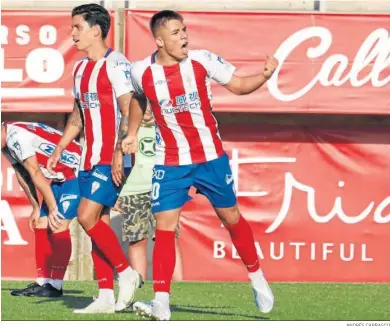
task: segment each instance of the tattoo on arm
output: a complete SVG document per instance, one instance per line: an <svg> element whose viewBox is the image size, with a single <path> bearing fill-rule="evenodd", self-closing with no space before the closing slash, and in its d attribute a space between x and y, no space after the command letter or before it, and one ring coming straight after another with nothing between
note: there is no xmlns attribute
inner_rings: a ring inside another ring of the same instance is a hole
<svg viewBox="0 0 390 326"><path fill-rule="evenodd" d="M122 139L126 137L128 129L129 121L129 117L124 115L122 115L120 123L119 131L118 136L118 140L116 146L116 151L121 151L121 145Z"/></svg>
<svg viewBox="0 0 390 326"><path fill-rule="evenodd" d="M80 111L79 104L76 100L74 106L72 113L69 117L68 123L69 123L73 126L77 127L81 129L83 127L83 123Z"/></svg>
<svg viewBox="0 0 390 326"><path fill-rule="evenodd" d="M121 146L122 140L126 137L128 129L129 123L129 108L132 96L132 94L128 93L130 94L125 94L119 97L118 98L118 104L120 108L121 113L121 117L119 129L118 134L118 139L116 145L115 151L122 151Z"/></svg>
<svg viewBox="0 0 390 326"><path fill-rule="evenodd" d="M36 207L39 207L39 202L35 186L32 181L31 177L27 171L22 165L18 164L14 164L13 167L15 171L17 178L19 182L26 194L32 205Z"/></svg>

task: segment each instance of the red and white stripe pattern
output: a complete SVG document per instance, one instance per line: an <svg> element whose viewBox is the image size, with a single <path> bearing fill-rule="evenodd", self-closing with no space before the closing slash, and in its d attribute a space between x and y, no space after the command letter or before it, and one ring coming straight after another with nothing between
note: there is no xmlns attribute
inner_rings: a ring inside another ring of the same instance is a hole
<svg viewBox="0 0 390 326"><path fill-rule="evenodd" d="M214 79L221 84L225 84L229 82L233 75L235 68L214 54L204 50L190 51L188 57L179 64L172 66L163 66L155 63L155 55L135 63L132 68L132 74L133 84L137 92L145 94L151 105L156 121L156 165L184 165L201 163L213 160L219 157L224 153L221 139L218 130L217 122L211 112L212 107L211 102L210 79Z"/></svg>
<svg viewBox="0 0 390 326"><path fill-rule="evenodd" d="M57 164L56 168L54 169L57 175L52 175L46 168L48 159L56 147L62 136L62 133L55 129L41 123L19 122L7 122L5 123L7 130L7 141L11 147L13 142L17 141L20 150L19 155L12 155L13 159L20 163L30 156L29 154L36 155L39 164L42 172L46 178L58 181L63 181L75 178L78 172L80 162L81 148L77 142L73 141L63 152L60 160Z"/></svg>
<svg viewBox="0 0 390 326"><path fill-rule="evenodd" d="M96 165L111 165L117 139L120 113L117 101L118 97L133 90L130 80L130 64L123 54L109 49L104 57L98 61L94 61L84 58L75 64L73 75L74 81L74 96L79 101L84 120L84 133L85 137L81 161L80 170L90 170Z"/></svg>

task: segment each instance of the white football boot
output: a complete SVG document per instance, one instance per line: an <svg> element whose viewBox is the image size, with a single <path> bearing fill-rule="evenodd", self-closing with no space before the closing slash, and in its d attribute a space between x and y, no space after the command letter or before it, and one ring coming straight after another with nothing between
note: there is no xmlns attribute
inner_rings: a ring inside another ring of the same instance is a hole
<svg viewBox="0 0 390 326"><path fill-rule="evenodd" d="M158 301L154 300L155 301L147 302L135 302L133 306L133 309L136 313L138 315L149 318L153 320L163 321L167 321L170 320L171 316L169 305L167 306Z"/></svg>
<svg viewBox="0 0 390 326"><path fill-rule="evenodd" d="M73 310L73 313L80 314L101 314L105 313L106 314L110 314L115 313L115 304L111 304L105 300L101 298L94 298L94 301L89 305L85 308L81 309L77 309Z"/></svg>
<svg viewBox="0 0 390 326"><path fill-rule="evenodd" d="M130 307L134 300L136 290L141 287L143 283L141 275L134 270L130 269L123 274L119 275L119 292L117 301L115 307L115 311L119 312L127 309Z"/></svg>
<svg viewBox="0 0 390 326"><path fill-rule="evenodd" d="M254 273L250 273L249 275L254 293L255 301L256 305L260 311L260 312L264 313L268 313L272 310L274 302L274 296L271 289L268 284L261 270Z"/></svg>

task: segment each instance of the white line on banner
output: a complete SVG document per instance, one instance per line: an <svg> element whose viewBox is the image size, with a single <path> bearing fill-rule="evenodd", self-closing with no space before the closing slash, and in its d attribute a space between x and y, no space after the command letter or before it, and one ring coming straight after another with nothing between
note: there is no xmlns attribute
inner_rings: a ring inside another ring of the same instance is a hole
<svg viewBox="0 0 390 326"><path fill-rule="evenodd" d="M38 97L59 96L64 96L65 94L65 89L61 88L2 88L1 90L1 94L2 98L25 98Z"/></svg>

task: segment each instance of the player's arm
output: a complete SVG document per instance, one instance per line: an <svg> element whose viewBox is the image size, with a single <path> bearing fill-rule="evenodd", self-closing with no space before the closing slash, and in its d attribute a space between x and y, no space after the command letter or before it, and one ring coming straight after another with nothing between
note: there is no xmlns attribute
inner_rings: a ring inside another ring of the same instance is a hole
<svg viewBox="0 0 390 326"><path fill-rule="evenodd" d="M137 152L138 146L138 130L142 122L143 116L145 112L147 105L147 101L146 96L135 93L132 99L130 104L129 117L129 125L127 134L126 138L122 142L122 151L126 154L131 154Z"/></svg>
<svg viewBox="0 0 390 326"><path fill-rule="evenodd" d="M272 75L278 65L277 59L273 57L267 57L264 66L263 72L254 75L246 76L237 76L235 73L235 67L231 64L215 54L208 51L204 51L202 60L204 61L207 68L209 77L213 79L233 93L237 95L244 95L252 93L263 85Z"/></svg>
<svg viewBox="0 0 390 326"><path fill-rule="evenodd" d="M80 108L78 102L78 100L75 100L74 103L73 110L69 117L69 118L65 127L63 135L57 146L61 151L62 152L80 133L83 127L83 122L81 116Z"/></svg>
<svg viewBox="0 0 390 326"><path fill-rule="evenodd" d="M121 153L121 143L123 139L127 135L128 131L129 121L129 109L132 97L132 93L126 93L118 98L117 100L120 108L121 113L121 117L119 129L118 138L116 146L115 151L120 151Z"/></svg>
<svg viewBox="0 0 390 326"><path fill-rule="evenodd" d="M147 106L147 100L145 96L137 93L135 93L132 99L130 104L129 115L129 125L127 135L132 136L136 136L138 133L139 128L142 122L144 114L146 110Z"/></svg>
<svg viewBox="0 0 390 326"><path fill-rule="evenodd" d="M128 129L129 115L129 110L130 102L132 97L132 93L127 93L117 98L118 104L120 108L121 114L121 118L119 128L117 141L114 154L112 165L112 177L114 182L118 187L123 182L125 178L124 171L124 165L122 147L122 140L126 137Z"/></svg>
<svg viewBox="0 0 390 326"><path fill-rule="evenodd" d="M129 117L129 108L134 89L133 89L130 78L130 72L131 64L124 57L120 60L116 61L111 61L107 63L107 73L115 93L121 114L121 117L118 135L112 165L112 178L115 184L118 186L123 182L125 178L124 173L123 154L121 146L123 138L127 136Z"/></svg>
<svg viewBox="0 0 390 326"><path fill-rule="evenodd" d="M266 64L263 72L255 75L247 76L241 76L233 75L230 81L223 86L233 93L237 95L246 95L251 93L258 89L271 77L273 72L277 66L277 61L270 61L265 63Z"/></svg>
<svg viewBox="0 0 390 326"><path fill-rule="evenodd" d="M42 173L37 159L36 155L32 155L23 161L23 166L29 174L34 185L42 195L45 202L48 207L49 211L49 223L52 228L56 229L60 227L61 223L58 217L60 215L58 211L56 200L49 184L47 180Z"/></svg>
<svg viewBox="0 0 390 326"><path fill-rule="evenodd" d="M126 154L131 154L137 152L138 142L138 138L137 136L139 127L140 127L147 105L147 99L140 84L140 72L136 63L131 70L131 79L134 91L134 94L132 98L130 103L129 114L129 125L127 134L126 138L122 142L122 151Z"/></svg>
<svg viewBox="0 0 390 326"><path fill-rule="evenodd" d="M77 100L75 99L72 113L70 115L68 120L63 134L60 140L52 154L47 163L47 168L51 174L55 174L54 170L57 164L61 157L61 155L65 148L79 135L81 131L83 126L83 122L81 116L79 105Z"/></svg>
<svg viewBox="0 0 390 326"><path fill-rule="evenodd" d="M29 218L29 227L33 232L36 227L38 223L38 220L40 216L40 211L39 202L37 194L36 189L29 174L25 168L19 163L16 163L12 165L14 169L18 182L24 191L29 201L33 208L32 212Z"/></svg>
<svg viewBox="0 0 390 326"><path fill-rule="evenodd" d="M24 191L32 206L34 210L40 209L39 208L39 202L35 186L28 172L21 164L17 163L16 163L12 165L14 169L18 182Z"/></svg>

